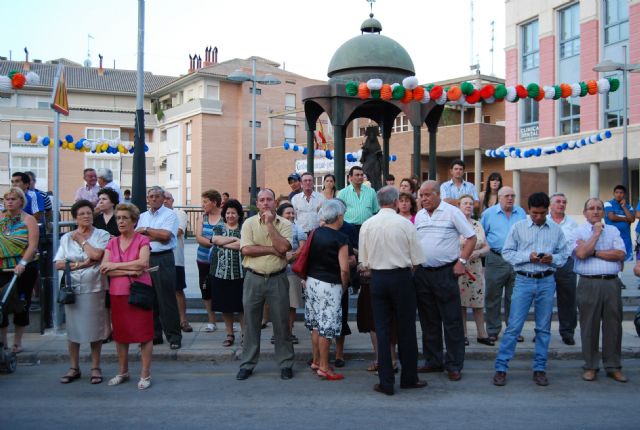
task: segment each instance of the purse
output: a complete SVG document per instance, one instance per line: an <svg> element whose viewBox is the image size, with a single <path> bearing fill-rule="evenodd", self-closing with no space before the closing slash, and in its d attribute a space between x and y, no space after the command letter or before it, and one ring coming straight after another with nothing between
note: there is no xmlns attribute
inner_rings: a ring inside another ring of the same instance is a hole
<svg viewBox="0 0 640 430"><path fill-rule="evenodd" d="M64 305L71 304L75 304L75 293L72 286L71 281L71 270L70 263L67 259L65 262L64 274L62 279L59 293L58 298L58 303Z"/></svg>
<svg viewBox="0 0 640 430"><path fill-rule="evenodd" d="M316 230L315 228L309 235L309 236L296 260L291 267L292 271L298 275L301 279L306 280L307 278L310 248L312 239Z"/></svg>
<svg viewBox="0 0 640 430"><path fill-rule="evenodd" d="M130 283L130 292L128 300L128 304L147 310L151 310L153 307L155 293L152 286L145 284L141 282L132 280L131 276L127 276ZM117 244L121 263L123 261L119 238L118 237Z"/></svg>

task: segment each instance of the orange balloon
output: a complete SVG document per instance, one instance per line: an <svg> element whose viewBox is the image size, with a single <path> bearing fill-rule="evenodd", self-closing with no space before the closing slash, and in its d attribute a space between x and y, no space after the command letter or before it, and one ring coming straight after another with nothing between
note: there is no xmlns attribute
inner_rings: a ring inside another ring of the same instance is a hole
<svg viewBox="0 0 640 430"><path fill-rule="evenodd" d="M392 97L392 90L390 85L388 84L383 84L380 91L381 99L386 100L390 100Z"/></svg>
<svg viewBox="0 0 640 430"><path fill-rule="evenodd" d="M366 83L365 82L361 82L358 87L358 97L362 99L366 99L370 97L370 91Z"/></svg>
<svg viewBox="0 0 640 430"><path fill-rule="evenodd" d="M539 102L544 98L545 94L545 92L542 86L540 86L539 91L539 92L538 96L533 99L537 101Z"/></svg>
<svg viewBox="0 0 640 430"><path fill-rule="evenodd" d="M447 93L447 96L450 101L455 101L459 100L462 94L462 92L459 86L455 85L454 85L449 88L449 89Z"/></svg>
<svg viewBox="0 0 640 430"><path fill-rule="evenodd" d="M413 99L416 101L421 102L424 97L425 91L424 87L420 86L418 86L412 91L413 93Z"/></svg>
<svg viewBox="0 0 640 430"><path fill-rule="evenodd" d="M405 93L402 99L401 98L401 102L406 104L413 100L413 95L412 90L406 89L405 87Z"/></svg>
<svg viewBox="0 0 640 430"><path fill-rule="evenodd" d="M560 84L561 92L561 96L562 98L566 98L570 96L572 92L572 89L570 85L565 83L561 83L563 84Z"/></svg>
<svg viewBox="0 0 640 430"><path fill-rule="evenodd" d="M595 80L589 80L588 82L587 80L588 94L593 95L594 95L598 92L598 88L597 83Z"/></svg>

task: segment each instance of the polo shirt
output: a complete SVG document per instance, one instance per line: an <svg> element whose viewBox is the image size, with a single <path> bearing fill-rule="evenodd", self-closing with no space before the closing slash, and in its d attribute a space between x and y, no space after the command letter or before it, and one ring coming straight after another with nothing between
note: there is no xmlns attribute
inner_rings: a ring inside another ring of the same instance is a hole
<svg viewBox="0 0 640 430"><path fill-rule="evenodd" d="M268 228L260 219L260 215L258 214L247 219L242 226L240 248L247 246L273 246L273 243L268 234ZM248 269L264 274L268 274L277 272L283 269L287 266L286 258L282 258L274 255L266 255L257 257L247 256L243 256L243 266ZM293 239L292 224L283 217L277 216L274 222L274 226L278 233L291 243Z"/></svg>

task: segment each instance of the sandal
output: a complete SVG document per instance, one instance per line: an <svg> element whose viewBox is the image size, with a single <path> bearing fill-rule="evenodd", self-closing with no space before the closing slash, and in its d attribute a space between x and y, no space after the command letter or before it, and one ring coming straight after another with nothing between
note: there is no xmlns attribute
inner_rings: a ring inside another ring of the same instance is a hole
<svg viewBox="0 0 640 430"><path fill-rule="evenodd" d="M137 385L137 388L140 390L144 390L150 387L151 385L151 377L149 376L145 378L141 377Z"/></svg>
<svg viewBox="0 0 640 430"><path fill-rule="evenodd" d="M312 372L317 373L318 370L320 370L320 368L319 364L312 361L310 365L310 370L311 368ZM329 366L329 369L332 373L334 370L335 369L331 366Z"/></svg>
<svg viewBox="0 0 640 430"><path fill-rule="evenodd" d="M319 377L326 380L331 381L343 380L344 379L344 375L336 373L335 372L334 374L332 370L323 371L325 370L319 369L318 369L316 373Z"/></svg>
<svg viewBox="0 0 640 430"><path fill-rule="evenodd" d="M229 347L233 345L235 341L235 335L231 334L227 334L226 337L226 338L223 342L223 347Z"/></svg>
<svg viewBox="0 0 640 430"><path fill-rule="evenodd" d="M93 384L99 384L103 382L103 378L101 370L101 368L97 367L99 368L92 368L91 370L90 383ZM92 374L95 372L100 373L97 375Z"/></svg>
<svg viewBox="0 0 640 430"><path fill-rule="evenodd" d="M128 372L125 373L116 375L108 381L108 385L111 386L119 385L129 380L130 376Z"/></svg>
<svg viewBox="0 0 640 430"><path fill-rule="evenodd" d="M190 326L189 322L185 320L180 323L181 330L188 333L193 332L193 328Z"/></svg>
<svg viewBox="0 0 640 430"><path fill-rule="evenodd" d="M12 348L12 352L16 354L23 352L23 349L21 345L15 344L14 344Z"/></svg>
<svg viewBox="0 0 640 430"><path fill-rule="evenodd" d="M81 373L79 369L80 368L69 368L69 372L65 375L60 378L60 383L64 384L68 384L72 382L77 379L81 379ZM73 371L73 373L70 372Z"/></svg>
<svg viewBox="0 0 640 430"><path fill-rule="evenodd" d="M376 361L374 361L368 366L367 371L370 372L374 372L378 371L378 362Z"/></svg>

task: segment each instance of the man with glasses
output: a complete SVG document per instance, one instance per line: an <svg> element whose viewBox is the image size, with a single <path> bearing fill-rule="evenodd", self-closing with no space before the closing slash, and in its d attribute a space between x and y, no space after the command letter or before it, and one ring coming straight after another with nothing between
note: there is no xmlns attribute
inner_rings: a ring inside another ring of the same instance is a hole
<svg viewBox="0 0 640 430"><path fill-rule="evenodd" d="M481 220L491 252L486 256L485 265L485 287L486 328L490 339L495 342L502 329L501 308L503 294L504 296L505 322L508 322L512 293L515 280L515 273L513 268L502 256L502 250L504 243L511 228L515 223L526 218L526 214L523 208L515 204L515 193L512 187L504 186L498 192L498 204L487 209L483 212ZM521 342L525 339L519 334L516 341Z"/></svg>
<svg viewBox="0 0 640 430"><path fill-rule="evenodd" d="M151 273L152 281L156 296L154 303L154 345L163 343L162 334L163 330L172 350L181 348L182 335L180 329L180 320L175 291L176 270L173 250L176 246L179 223L178 218L175 213L164 205L165 198L164 189L158 186L153 186L147 192L147 202L149 210L141 214L137 226L136 232L148 236L151 241L150 267L158 266L158 270Z"/></svg>

